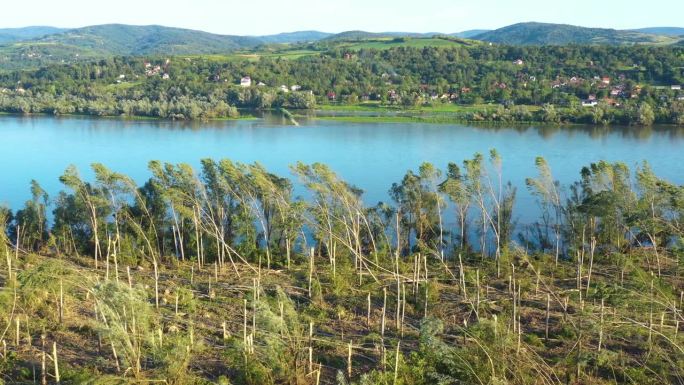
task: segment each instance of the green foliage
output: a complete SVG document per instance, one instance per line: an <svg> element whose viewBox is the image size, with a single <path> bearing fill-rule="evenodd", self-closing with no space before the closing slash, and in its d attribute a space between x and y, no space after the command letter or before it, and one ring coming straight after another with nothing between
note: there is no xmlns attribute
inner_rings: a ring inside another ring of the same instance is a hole
<svg viewBox="0 0 684 385"><path fill-rule="evenodd" d="M519 23L475 36L476 39L503 44L516 45L555 45L578 44L603 44L626 45L650 43L670 43L678 40L660 36L633 31L598 28L587 28L568 25L530 22L526 23Z"/></svg>
<svg viewBox="0 0 684 385"><path fill-rule="evenodd" d="M443 37L431 39L447 43L443 46L411 45L423 39L409 39L402 43L380 42L378 47L366 42L350 46L337 42L328 42L303 56L287 61L267 50L253 55L177 57L172 49L149 57L111 57L100 60L89 59L68 65L50 65L40 70L7 72L0 75L0 111L13 113L80 114L99 116L132 116L195 120L238 117L238 109L308 109L332 103L348 105L363 101L414 112L413 118L435 121L471 120L598 124L624 124L681 123L684 119L684 104L678 99L682 94L666 86L684 83L681 62L682 47L676 46L492 46L453 41ZM589 108L580 106L580 101L594 95L599 105ZM251 76L252 87L240 87L243 76ZM610 85L595 78L610 77ZM524 65L514 64L523 59Z"/></svg>

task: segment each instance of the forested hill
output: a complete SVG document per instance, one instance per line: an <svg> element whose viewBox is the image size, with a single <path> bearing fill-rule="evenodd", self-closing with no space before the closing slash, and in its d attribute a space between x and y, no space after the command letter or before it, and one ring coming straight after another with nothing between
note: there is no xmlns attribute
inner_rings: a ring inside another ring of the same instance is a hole
<svg viewBox="0 0 684 385"><path fill-rule="evenodd" d="M367 39L394 38L407 38L414 37L412 38L430 37L436 35L441 35L438 33L423 33L401 32L371 32L356 30L351 31L347 31L329 36L324 39L326 41L357 41Z"/></svg>
<svg viewBox="0 0 684 385"><path fill-rule="evenodd" d="M240 36L218 35L200 31L152 25L153 26L137 26L114 24L108 24L74 29L62 33L50 35L34 41L36 45L71 46L91 50L98 53L116 55L181 54L206 54L231 52L238 48L255 47L263 42L256 38Z"/></svg>
<svg viewBox="0 0 684 385"><path fill-rule="evenodd" d="M281 33L270 35L257 36L255 37L265 43L277 43L286 44L319 41L333 35L330 33L318 31L296 31L294 32Z"/></svg>
<svg viewBox="0 0 684 385"><path fill-rule="evenodd" d="M674 36L684 36L684 28L678 27L652 27L648 28L644 28L636 29L634 31L651 34L661 35Z"/></svg>
<svg viewBox="0 0 684 385"><path fill-rule="evenodd" d="M678 37L670 37L654 33L646 33L635 31L620 30L599 28L589 28L567 25L530 22L516 24L477 35L471 38L500 44L515 45L555 45L578 44L615 45L648 44L669 44L678 41Z"/></svg>
<svg viewBox="0 0 684 385"><path fill-rule="evenodd" d="M311 48L311 43L315 43L316 50L373 48L384 49L400 46L423 47L439 47L457 44L472 45L479 41L515 46L534 45L565 45L569 44L586 45L675 45L684 37L676 35L680 29L655 27L641 30L620 30L589 28L558 24L522 23L491 31L483 30L472 30L454 33L448 31L420 33L410 32L385 32L347 31L334 34L317 31L300 31L260 36L220 35L201 31L153 25L149 26L140 26L117 24L98 25L72 29L63 29L51 27L30 27L14 29L0 29L0 69L16 69L37 68L55 63L73 63L119 56L170 55L226 55L238 52L257 54L285 49L304 50ZM457 38L470 40L448 41Z"/></svg>
<svg viewBox="0 0 684 385"><path fill-rule="evenodd" d="M59 33L65 31L64 29L46 26L28 26L30 27L14 28L0 28L0 44L5 44L24 40L33 39L52 34Z"/></svg>

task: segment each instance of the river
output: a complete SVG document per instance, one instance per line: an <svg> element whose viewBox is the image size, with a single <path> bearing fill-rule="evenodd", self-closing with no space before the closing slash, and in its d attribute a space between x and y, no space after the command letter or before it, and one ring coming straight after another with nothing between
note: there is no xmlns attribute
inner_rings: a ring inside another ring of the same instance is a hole
<svg viewBox="0 0 684 385"><path fill-rule="evenodd" d="M261 119L194 123L142 120L0 116L0 203L17 210L30 196L29 181L35 178L53 197L62 187L57 179L69 164L75 164L86 179L93 177L88 165L99 162L142 183L148 178L147 163L152 159L175 163L184 162L197 167L201 158L226 158L241 162L260 162L274 173L293 178L288 167L297 161L326 163L347 181L363 189L365 201L371 204L388 199L388 190L393 182L399 182L408 169L416 170L421 162L431 162L443 170L450 161L460 163L477 152L487 153L493 147L502 154L504 178L519 188L515 215L522 223L532 219L536 206L524 183L526 177L535 176L534 159L540 155L547 159L557 179L565 186L579 179L580 168L598 160L623 161L632 168L646 159L658 175L678 184L684 183L684 129L672 127L638 128L634 127L534 126L490 126L447 124L392 123L351 123L323 120L302 120L299 126L288 125L280 118L268 115Z"/></svg>

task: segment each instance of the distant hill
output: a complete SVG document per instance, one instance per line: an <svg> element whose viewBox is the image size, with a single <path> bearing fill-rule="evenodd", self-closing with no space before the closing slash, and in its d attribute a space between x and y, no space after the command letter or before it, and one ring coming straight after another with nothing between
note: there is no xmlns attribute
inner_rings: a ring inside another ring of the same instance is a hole
<svg viewBox="0 0 684 385"><path fill-rule="evenodd" d="M316 43L321 50L335 47L384 49L401 46L416 47L431 46L435 47L461 45L469 46L482 41L513 45L609 44L614 45L649 44L675 44L684 38L677 36L684 28L667 27L647 28L637 31L577 27L569 25L536 23L521 23L494 30L471 30L450 34L431 32L426 33L349 31L333 34L317 31L300 31L262 36L239 36L214 34L201 31L153 25L139 26L116 24L99 25L72 29L65 29L41 26L0 30L0 69L34 68L53 63L68 63L114 56L169 55L196 55L229 54L239 51L265 51L281 48L276 46L266 49L266 45Z"/></svg>
<svg viewBox="0 0 684 385"><path fill-rule="evenodd" d="M8 28L0 29L0 45L19 41L32 39L65 31L67 29L45 26L28 26L30 27L14 28Z"/></svg>
<svg viewBox="0 0 684 385"><path fill-rule="evenodd" d="M651 28L646 28L634 29L633 31L644 33L657 35L672 36L684 36L684 28L678 27L649 27Z"/></svg>
<svg viewBox="0 0 684 385"><path fill-rule="evenodd" d="M271 35L257 36L254 37L265 43L272 44L286 44L318 41L332 36L334 34L318 31L297 31L295 32L283 33Z"/></svg>
<svg viewBox="0 0 684 385"><path fill-rule="evenodd" d="M175 54L209 54L229 52L241 48L258 46L263 43L258 39L251 37L218 35L200 31L160 26L138 26L115 24L108 24L74 29L61 33L48 36L35 40L35 44L42 45L71 46L105 54L120 55Z"/></svg>
<svg viewBox="0 0 684 385"><path fill-rule="evenodd" d="M552 45L575 44L599 44L620 45L643 44L670 44L676 42L676 38L630 31L596 28L589 28L560 24L552 24L531 22L516 24L473 36L473 39L508 45Z"/></svg>
<svg viewBox="0 0 684 385"><path fill-rule="evenodd" d="M491 30L481 29L475 29L471 30L468 30L456 33L449 34L449 36L457 37L462 38L472 38L476 36L490 31Z"/></svg>
<svg viewBox="0 0 684 385"><path fill-rule="evenodd" d="M441 35L438 33L423 33L401 32L381 32L379 33L355 30L353 31L347 31L332 35L322 40L325 41L354 41L372 39L392 38L403 37L414 37L418 38L423 37L430 37L436 35Z"/></svg>
<svg viewBox="0 0 684 385"><path fill-rule="evenodd" d="M115 24L108 24L72 29L28 40L16 41L0 47L0 67L7 69L37 67L52 63L71 63L76 61L115 56L171 55L227 54L241 49L252 49L265 43L259 39L254 37L220 35L199 31L153 25L149 26L138 26Z"/></svg>

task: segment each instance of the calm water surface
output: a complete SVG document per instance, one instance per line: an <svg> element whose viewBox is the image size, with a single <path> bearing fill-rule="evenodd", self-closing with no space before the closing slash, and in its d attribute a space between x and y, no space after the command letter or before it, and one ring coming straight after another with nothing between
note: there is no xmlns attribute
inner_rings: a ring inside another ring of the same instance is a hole
<svg viewBox="0 0 684 385"><path fill-rule="evenodd" d="M416 169L421 162L430 161L444 170L449 161L460 162L478 152L486 153L495 147L504 158L504 178L518 187L517 217L523 222L529 219L535 206L524 185L525 177L535 176L534 157L541 155L548 159L556 178L566 185L578 179L580 167L599 160L622 161L632 167L646 159L659 175L679 184L684 183L684 131L673 127L635 128L574 127L498 127L389 123L345 123L319 120L303 121L299 127L286 125L276 117L253 120L212 122L197 124L151 121L130 121L114 119L100 119L2 116L0 122L0 202L16 209L29 197L29 181L36 178L52 196L62 188L57 179L69 164L75 164L86 178L93 177L88 165L99 161L114 170L128 174L140 183L148 178L147 163L152 159L175 163L184 162L197 166L202 158L227 158L242 162L260 162L273 172L291 177L289 166L297 161L326 163L348 181L364 189L366 202L373 203L387 199L387 192L392 183L399 181L408 169Z"/></svg>

